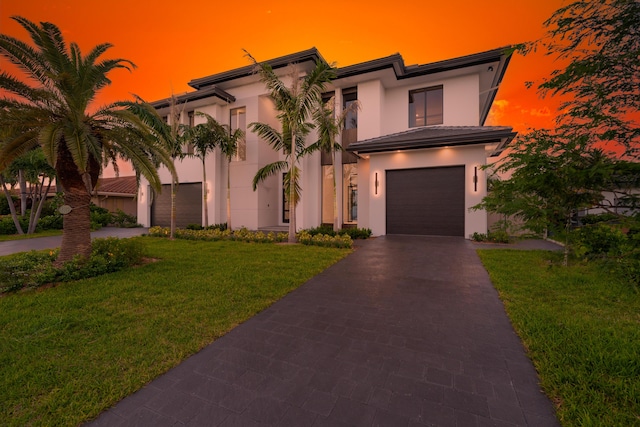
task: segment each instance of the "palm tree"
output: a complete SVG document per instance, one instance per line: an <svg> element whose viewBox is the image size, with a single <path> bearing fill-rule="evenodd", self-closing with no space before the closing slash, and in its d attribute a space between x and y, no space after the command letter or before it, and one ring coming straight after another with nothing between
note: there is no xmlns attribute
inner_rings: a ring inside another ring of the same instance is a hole
<svg viewBox="0 0 640 427"><path fill-rule="evenodd" d="M217 141L217 145L226 159L227 163L226 202L226 221L227 229L232 230L231 217L230 165L233 158L236 154L238 149L238 142L245 137L244 131L240 129L236 129L232 131L228 125L221 124L208 114L199 112L197 114L206 118L206 126L216 135Z"/></svg>
<svg viewBox="0 0 640 427"><path fill-rule="evenodd" d="M220 142L219 130L215 127L210 126L208 123L200 123L187 131L186 138L189 143L193 144L194 152L192 156L197 157L201 160L202 164L203 182L203 198L205 218L204 221L204 226L208 228L208 193L206 171L206 159L209 154L214 151Z"/></svg>
<svg viewBox="0 0 640 427"><path fill-rule="evenodd" d="M149 129L151 137L156 145L162 147L170 159L171 167L173 168L176 160L185 158L185 154L183 148L187 140L187 136L188 126L180 123L180 117L183 110L179 108L177 99L173 94L169 100L169 123L166 122L151 105L145 102L141 98L135 97L139 102L129 107L130 109ZM177 174L173 173L170 187L171 195L170 239L174 239L176 227L177 213L176 201L179 182Z"/></svg>
<svg viewBox="0 0 640 427"><path fill-rule="evenodd" d="M21 193L21 199L24 198L26 204L27 199L31 199L31 208L28 226L26 234L33 234L35 232L46 197L55 179L55 171L47 162L41 149L34 149L17 158L6 168L4 173L11 178L9 182L14 182L18 183ZM9 206L18 234L25 234L19 221L17 213L12 201ZM10 200L10 192L6 187L4 177L0 173L0 185L5 193L5 197ZM24 212L19 213L21 217L25 217L26 213L26 206Z"/></svg>
<svg viewBox="0 0 640 427"><path fill-rule="evenodd" d="M318 149L331 154L331 165L334 170L333 175L333 211L334 215L333 222L333 227L334 231L339 231L337 208L336 175L335 169L336 167L336 152L343 149L336 141L336 137L341 134L344 127L345 120L350 113L360 110L360 103L356 101L350 104L338 114L336 116L336 102L335 97L331 97L326 103L320 105L314 113L314 120L318 129L319 138L317 142Z"/></svg>
<svg viewBox="0 0 640 427"><path fill-rule="evenodd" d="M0 100L0 126L4 131L0 146L0 171L4 170L16 157L41 146L48 163L56 170L57 182L64 192L64 230L58 264L77 256L88 257L91 253L90 220L89 206L92 192L104 165L122 156L132 161L135 168L148 179L151 185L159 190L161 185L151 154L165 164L175 176L175 170L165 149L150 137L149 127L129 109L135 102L120 102L96 108L90 106L98 91L111 83L107 76L110 71L120 68L130 70L136 66L126 59L98 59L113 45L105 43L96 46L84 57L78 45L72 42L68 47L59 28L52 23L42 22L38 25L22 17L13 17L30 34L34 47L7 35L0 35L0 55L17 66L29 80L14 77L5 72L0 72L0 89L9 94Z"/></svg>
<svg viewBox="0 0 640 427"><path fill-rule="evenodd" d="M252 131L271 145L274 150L284 152L286 160L272 163L265 166L256 173L253 182L253 190L257 190L257 185L268 177L282 171L287 170L284 185L287 193L290 207L289 212L289 232L288 241L292 243L296 242L296 206L301 195L299 183L300 171L298 163L301 158L312 152L306 145L306 137L315 125L308 121L319 103L326 84L335 76L335 72L331 65L319 60L314 68L302 77L297 64L290 64L287 76L291 82L290 88L279 78L268 63L258 63L255 58L245 51L246 55L253 63L262 81L266 86L278 112L277 117L281 124L281 133L267 124L256 122L249 125Z"/></svg>

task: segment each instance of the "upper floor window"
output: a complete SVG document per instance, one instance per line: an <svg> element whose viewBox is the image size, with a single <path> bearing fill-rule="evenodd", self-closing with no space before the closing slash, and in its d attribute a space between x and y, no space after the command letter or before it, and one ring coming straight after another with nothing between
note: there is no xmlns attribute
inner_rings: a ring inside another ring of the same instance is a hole
<svg viewBox="0 0 640 427"><path fill-rule="evenodd" d="M347 110L353 103L357 102L357 87L352 88L343 89L342 93L343 99L343 110ZM347 114L345 118L344 129L357 129L357 109L352 108Z"/></svg>
<svg viewBox="0 0 640 427"><path fill-rule="evenodd" d="M246 135L246 107L240 107L242 108L230 109L230 128L232 132L237 129L241 129ZM244 137L237 141L237 148L233 161L246 161L246 140Z"/></svg>
<svg viewBox="0 0 640 427"><path fill-rule="evenodd" d="M443 124L443 86L435 86L409 91L409 127L415 127Z"/></svg>

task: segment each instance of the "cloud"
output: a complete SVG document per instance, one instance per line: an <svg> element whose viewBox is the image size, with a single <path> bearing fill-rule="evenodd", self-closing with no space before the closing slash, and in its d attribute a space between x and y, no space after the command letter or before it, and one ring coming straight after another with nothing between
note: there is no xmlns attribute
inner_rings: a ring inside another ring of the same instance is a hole
<svg viewBox="0 0 640 427"><path fill-rule="evenodd" d="M546 106L540 108L525 109L521 109L521 113L524 115L530 115L536 117L548 117L552 114L551 113L550 109Z"/></svg>
<svg viewBox="0 0 640 427"><path fill-rule="evenodd" d="M509 108L509 100L499 99L495 100L489 113L487 119L487 123L490 125L502 125L505 117Z"/></svg>

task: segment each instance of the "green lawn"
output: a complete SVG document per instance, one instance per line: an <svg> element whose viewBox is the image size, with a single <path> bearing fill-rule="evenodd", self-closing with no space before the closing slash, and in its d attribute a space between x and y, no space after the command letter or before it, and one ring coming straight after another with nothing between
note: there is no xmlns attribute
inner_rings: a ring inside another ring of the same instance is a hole
<svg viewBox="0 0 640 427"><path fill-rule="evenodd" d="M543 388L557 406L558 415L563 426L625 426L640 425L640 296L627 284L596 266L574 265L567 268L550 264L548 251L481 250L479 254L505 304L508 313L540 375Z"/></svg>
<svg viewBox="0 0 640 427"><path fill-rule="evenodd" d="M238 242L202 242L141 237L147 243L151 255L161 261L97 278L63 284L54 288L20 293L0 298L0 419L3 426L76 425L93 417L274 302L347 254L349 250L297 245L253 244Z"/></svg>
<svg viewBox="0 0 640 427"><path fill-rule="evenodd" d="M51 236L55 236L62 235L62 230L45 230L32 234L26 234L0 235L0 242L5 241L19 240L35 238Z"/></svg>

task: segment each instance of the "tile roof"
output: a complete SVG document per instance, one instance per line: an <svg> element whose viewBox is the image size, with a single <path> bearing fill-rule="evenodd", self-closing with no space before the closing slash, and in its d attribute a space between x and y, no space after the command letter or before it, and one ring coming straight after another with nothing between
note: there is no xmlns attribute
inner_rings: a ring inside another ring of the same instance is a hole
<svg viewBox="0 0 640 427"><path fill-rule="evenodd" d="M99 178L97 185L97 190L98 194L117 194L124 195L129 194L133 197L137 192L138 188L136 178L135 176L124 176L126 177L103 178Z"/></svg>
<svg viewBox="0 0 640 427"><path fill-rule="evenodd" d="M492 155L497 155L516 134L511 127L497 126L434 126L414 128L406 131L352 143L348 146L347 151L355 152L360 154L392 151L443 147L450 146L484 144L498 142L498 146Z"/></svg>

